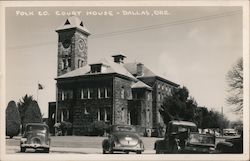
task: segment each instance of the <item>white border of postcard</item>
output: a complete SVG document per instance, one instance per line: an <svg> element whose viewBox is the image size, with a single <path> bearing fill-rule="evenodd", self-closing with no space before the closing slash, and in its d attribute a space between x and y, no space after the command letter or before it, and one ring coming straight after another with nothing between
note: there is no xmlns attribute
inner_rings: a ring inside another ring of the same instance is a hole
<svg viewBox="0 0 250 161"><path fill-rule="evenodd" d="M59 161L68 160L76 161L79 160L249 160L249 0L223 0L217 1L213 0L187 1L189 0L177 1L156 1L150 0L152 1L0 1L0 14L1 18L0 27L1 35L0 46L1 51L0 68L0 97L1 113L0 118L1 128L0 133L1 139L0 156L0 160L23 160L25 161L30 160L34 161L43 160L61 160ZM241 6L243 9L243 52L244 74L244 106L243 113L244 121L243 119L244 133L244 154L216 154L204 155L196 154L192 155L182 154L176 155L172 154L162 155L122 155L122 157L119 155L86 154L43 154L6 154L5 151L5 103L5 94L6 90L5 85L5 74L6 76L5 67L5 24L5 7L49 7L51 6L62 6L66 7L83 6L93 7L114 6L182 6Z"/></svg>

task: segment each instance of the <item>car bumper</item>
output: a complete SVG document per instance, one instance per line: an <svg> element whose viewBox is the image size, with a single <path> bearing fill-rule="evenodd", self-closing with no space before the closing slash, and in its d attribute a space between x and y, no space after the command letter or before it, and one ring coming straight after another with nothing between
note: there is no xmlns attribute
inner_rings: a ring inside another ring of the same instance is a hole
<svg viewBox="0 0 250 161"><path fill-rule="evenodd" d="M133 152L142 151L143 153L144 149L140 147L135 147L137 146L133 147L124 147L126 146L122 147L124 146L121 146L117 147L113 147L113 151L129 151Z"/></svg>
<svg viewBox="0 0 250 161"><path fill-rule="evenodd" d="M28 148L39 149L42 148L40 149L49 148L49 145L33 144L21 144L20 147L24 148Z"/></svg>
<svg viewBox="0 0 250 161"><path fill-rule="evenodd" d="M205 153L208 154L213 153L214 150L211 150L207 148L192 147L186 147L179 152L181 153L190 153L188 154L192 153L197 154L201 153Z"/></svg>

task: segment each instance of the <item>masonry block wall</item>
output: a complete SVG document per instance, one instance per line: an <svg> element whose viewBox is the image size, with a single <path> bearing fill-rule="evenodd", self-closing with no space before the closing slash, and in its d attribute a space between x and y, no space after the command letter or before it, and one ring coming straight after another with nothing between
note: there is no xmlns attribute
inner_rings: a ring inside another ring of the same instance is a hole
<svg viewBox="0 0 250 161"><path fill-rule="evenodd" d="M114 77L113 84L113 93L114 91L113 97L114 105L113 107L115 110L113 114L114 121L113 124L126 124L128 123L128 119L127 115L128 111L128 100L131 100L132 98L132 92L131 87L132 81L118 77Z"/></svg>

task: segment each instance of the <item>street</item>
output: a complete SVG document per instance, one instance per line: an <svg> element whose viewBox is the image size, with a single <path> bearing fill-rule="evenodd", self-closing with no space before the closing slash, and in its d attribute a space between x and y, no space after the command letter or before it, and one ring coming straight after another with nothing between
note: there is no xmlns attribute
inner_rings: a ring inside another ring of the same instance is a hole
<svg viewBox="0 0 250 161"><path fill-rule="evenodd" d="M73 154L102 154L102 141L107 137L100 137L80 136L51 136L51 139L50 154L70 153ZM6 153L9 154L22 154L20 151L20 147L19 147L21 136L16 136L18 137L13 137L12 139L6 138ZM163 138L147 137L142 137L142 141L143 141L145 148L145 152L144 150L143 154L155 154L154 145L155 141ZM32 149L28 149L27 148L26 153L38 153L41 151L36 151ZM216 145L219 141L220 142L225 140L222 138L216 138ZM136 154L134 153L129 153L132 154Z"/></svg>
<svg viewBox="0 0 250 161"><path fill-rule="evenodd" d="M51 136L51 139L50 154L70 153L75 154L102 154L102 141L107 137L99 137L79 136ZM20 136L16 137L11 138L13 139L6 139L6 153L9 154L19 153L21 154L19 145L20 143ZM159 139L161 139L162 138L146 137L142 137L143 142L145 147L145 152L144 150L143 154L155 154L155 151L153 150L154 142ZM36 153L35 150L31 149L27 149L25 153ZM136 153L132 153L130 154L134 154Z"/></svg>

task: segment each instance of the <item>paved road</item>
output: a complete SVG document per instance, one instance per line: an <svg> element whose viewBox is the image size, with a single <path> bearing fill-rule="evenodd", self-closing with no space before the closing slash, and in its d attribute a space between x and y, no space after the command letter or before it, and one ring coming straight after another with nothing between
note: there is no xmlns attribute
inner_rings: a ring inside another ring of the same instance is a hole
<svg viewBox="0 0 250 161"><path fill-rule="evenodd" d="M63 153L84 154L101 154L102 152L102 141L107 137L99 137L79 136L51 136L51 143L50 154L57 153ZM12 138L14 139L6 139L6 152L7 154L20 153L20 149L19 145L21 136L17 137ZM156 140L162 139L163 138L146 137L142 137L143 142L145 147L145 152L144 150L143 154L155 154L155 151L153 150L154 144ZM225 138L217 138L216 141L216 145L219 141L220 142L225 140ZM32 149L27 149L27 153L34 153L36 152Z"/></svg>
<svg viewBox="0 0 250 161"><path fill-rule="evenodd" d="M78 136L52 136L51 139L51 143L50 154L57 153L64 153L85 154L101 154L102 152L102 146L101 148L102 141L107 137L98 137ZM6 139L6 152L7 154L20 153L20 149L19 147L20 141L20 137L15 137L12 139ZM142 137L143 142L145 146L145 150L142 154L153 154L156 152L153 150L154 142L157 140L162 138L154 138ZM27 149L26 153L34 153L36 152L32 149Z"/></svg>

